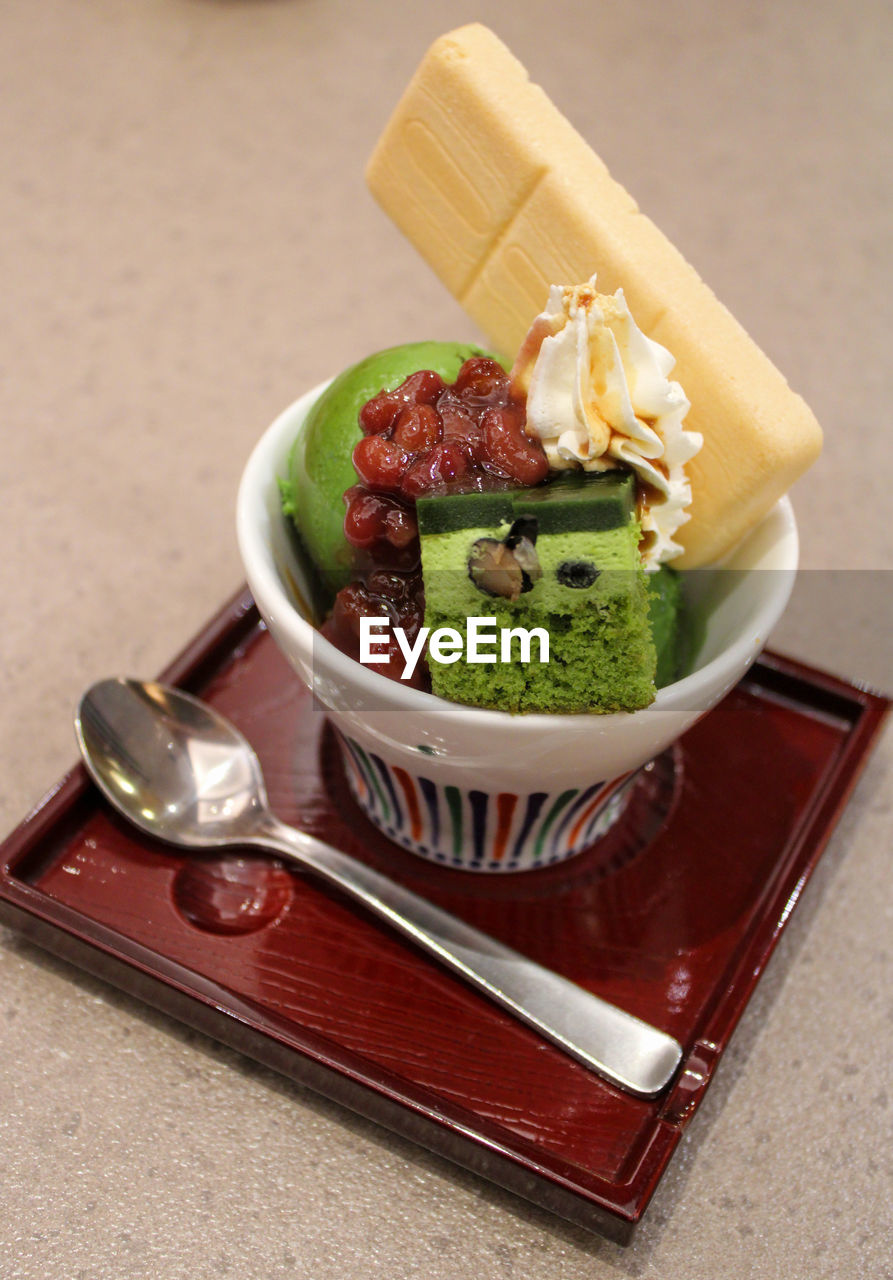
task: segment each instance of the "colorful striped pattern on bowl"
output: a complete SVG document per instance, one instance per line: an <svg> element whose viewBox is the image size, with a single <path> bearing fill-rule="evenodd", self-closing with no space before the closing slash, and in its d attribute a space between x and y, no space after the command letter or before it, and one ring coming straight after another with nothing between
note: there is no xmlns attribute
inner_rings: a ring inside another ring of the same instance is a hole
<svg viewBox="0 0 893 1280"><path fill-rule="evenodd" d="M537 792L524 796L441 785L389 763L339 732L338 736L351 793L367 816L389 838L423 857L454 867L485 872L522 871L551 865L586 849L609 829L622 810L631 776L554 793Z"/></svg>

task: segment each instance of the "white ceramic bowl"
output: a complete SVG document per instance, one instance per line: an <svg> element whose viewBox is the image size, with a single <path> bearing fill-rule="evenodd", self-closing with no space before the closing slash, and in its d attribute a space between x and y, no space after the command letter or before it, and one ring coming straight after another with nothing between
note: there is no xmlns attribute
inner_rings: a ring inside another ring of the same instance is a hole
<svg viewBox="0 0 893 1280"><path fill-rule="evenodd" d="M784 498L718 568L684 575L688 603L706 616L706 633L690 675L659 691L653 705L637 712L606 715L514 715L448 702L381 676L344 655L318 634L296 605L303 576L280 504L277 477L286 475L288 454L310 406L325 387L319 386L296 401L273 422L253 450L242 476L237 503L237 536L248 584L276 643L303 681L311 688L338 731L352 792L369 816L389 836L414 851L448 864L484 870L520 870L559 860L583 848L604 830L619 810L620 781L661 752L735 686L759 652L788 602L796 573L799 543L791 503Z"/></svg>

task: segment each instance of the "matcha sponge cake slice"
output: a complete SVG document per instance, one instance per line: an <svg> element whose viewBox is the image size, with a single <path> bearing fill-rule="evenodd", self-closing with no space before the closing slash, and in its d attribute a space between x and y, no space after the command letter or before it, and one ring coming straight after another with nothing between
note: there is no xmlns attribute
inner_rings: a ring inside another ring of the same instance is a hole
<svg viewBox="0 0 893 1280"><path fill-rule="evenodd" d="M651 630L648 581L641 563L634 476L617 470L600 473L564 472L535 488L424 497L417 504L426 605L425 625L429 627L429 668L433 693L450 700L513 712L573 713L631 711L648 705L654 698L657 656ZM453 642L447 648L434 642L439 629Z"/></svg>

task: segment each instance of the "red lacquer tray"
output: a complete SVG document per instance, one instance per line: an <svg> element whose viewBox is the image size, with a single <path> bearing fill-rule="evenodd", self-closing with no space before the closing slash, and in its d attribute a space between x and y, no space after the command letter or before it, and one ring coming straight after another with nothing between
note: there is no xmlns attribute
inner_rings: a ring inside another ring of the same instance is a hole
<svg viewBox="0 0 893 1280"><path fill-rule="evenodd" d="M328 722L288 669L244 592L223 611L163 676L207 698L239 724L258 749L276 812L391 875L487 931L676 1036L685 1048L682 1068L664 1095L652 1102L631 1097L591 1074L396 936L325 889L263 857L188 859L129 830L108 811L78 766L0 848L0 919L53 952L222 1041L572 1221L622 1240L628 1239L667 1164L844 804L889 706L887 699L777 656L765 656L725 701L641 776L623 818L601 844L560 868L489 878L431 865L387 843L352 804Z"/></svg>

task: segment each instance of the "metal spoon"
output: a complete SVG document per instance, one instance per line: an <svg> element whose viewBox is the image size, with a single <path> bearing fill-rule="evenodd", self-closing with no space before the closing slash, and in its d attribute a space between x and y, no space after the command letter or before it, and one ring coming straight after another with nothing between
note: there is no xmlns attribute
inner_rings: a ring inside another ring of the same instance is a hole
<svg viewBox="0 0 893 1280"><path fill-rule="evenodd" d="M329 845L278 820L269 809L259 761L242 734L211 707L175 688L125 679L107 679L92 686L82 698L74 724L87 769L103 793L124 816L149 835L192 850L246 845L274 851L316 874L368 908L581 1063L626 1090L642 1097L655 1097L672 1078L683 1050L675 1039L530 960Z"/></svg>

